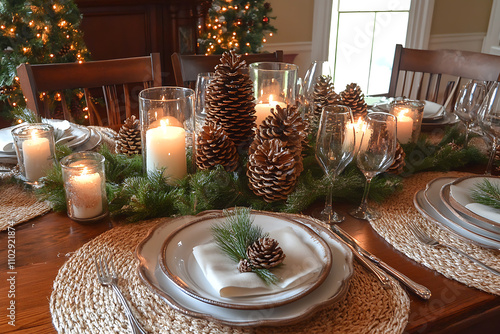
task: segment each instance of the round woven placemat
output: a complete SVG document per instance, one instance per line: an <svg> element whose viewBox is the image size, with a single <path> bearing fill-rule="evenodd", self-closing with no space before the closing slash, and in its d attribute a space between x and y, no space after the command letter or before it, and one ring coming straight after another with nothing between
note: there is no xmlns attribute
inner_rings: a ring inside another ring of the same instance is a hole
<svg viewBox="0 0 500 334"><path fill-rule="evenodd" d="M379 219L369 221L372 226L384 239L398 250L414 260L450 278L467 285L490 293L500 295L500 276L491 273L464 257L444 247L435 248L420 243L407 227L409 221L421 227L436 239L446 244L452 245L479 260L500 271L500 251L484 248L457 236L450 232L440 227L435 223L428 220L418 212L413 203L414 194L418 191L425 188L427 183L438 177L463 177L471 173L450 172L446 173L438 172L428 172L415 175L404 180L404 191L395 195L376 208L381 215Z"/></svg>
<svg viewBox="0 0 500 334"><path fill-rule="evenodd" d="M48 202L44 202L38 201L36 197L30 191L26 191L22 186L15 184L6 184L0 186L0 196L2 199L0 202L0 231L6 230L8 226L14 226L21 223L48 212L51 208Z"/></svg>
<svg viewBox="0 0 500 334"><path fill-rule="evenodd" d="M175 311L142 283L136 271L135 247L155 224L164 222L167 218L137 224L118 226L102 234L76 251L60 269L54 283L50 301L50 308L54 325L59 333L127 333L131 332L124 312L112 289L99 284L96 276L93 259L96 255L106 252L111 252L119 275L119 286L139 321L149 333L322 333L402 333L407 323L410 309L409 298L399 284L392 281L392 289L384 289L374 277L358 265L354 264L355 271L350 282L349 290L344 299L330 307L316 313L306 320L294 325L279 327L229 327L205 320L189 317Z"/></svg>

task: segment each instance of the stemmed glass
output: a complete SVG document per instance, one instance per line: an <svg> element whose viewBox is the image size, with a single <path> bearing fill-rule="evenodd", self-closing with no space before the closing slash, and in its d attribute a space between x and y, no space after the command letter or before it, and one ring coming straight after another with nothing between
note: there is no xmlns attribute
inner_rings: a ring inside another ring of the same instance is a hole
<svg viewBox="0 0 500 334"><path fill-rule="evenodd" d="M471 80L462 87L459 93L455 106L455 112L465 126L465 140L464 147L467 147L469 135L476 120L478 111L484 99L487 90L486 85L482 82Z"/></svg>
<svg viewBox="0 0 500 334"><path fill-rule="evenodd" d="M490 89L485 98L480 108L479 109L477 118L479 126L487 136L491 137L492 145L489 161L486 170L485 174L490 176L495 157L498 144L498 139L500 136L500 82L495 82Z"/></svg>
<svg viewBox="0 0 500 334"><path fill-rule="evenodd" d="M364 175L366 179L362 200L359 207L350 212L353 217L361 219L372 219L377 217L377 213L372 209L368 208L367 199L372 179L378 174L383 172L390 167L393 162L396 148L397 132L397 120L395 116L387 113L379 112L372 112L365 117L366 128L362 136L356 162L358 167Z"/></svg>
<svg viewBox="0 0 500 334"><path fill-rule="evenodd" d="M332 207L333 183L335 179L353 159L355 144L355 139L354 130L352 125L354 124L350 108L345 106L335 105L330 106L325 106L322 111L317 136L316 147L316 158L319 163L326 174L330 179L327 196L324 209L320 212L320 218L330 223L338 223L343 221L345 217L334 211Z"/></svg>
<svg viewBox="0 0 500 334"><path fill-rule="evenodd" d="M206 103L205 99L208 86L210 82L214 76L214 72L202 72L197 75L197 79L195 89L195 115L196 132L200 131L206 117Z"/></svg>

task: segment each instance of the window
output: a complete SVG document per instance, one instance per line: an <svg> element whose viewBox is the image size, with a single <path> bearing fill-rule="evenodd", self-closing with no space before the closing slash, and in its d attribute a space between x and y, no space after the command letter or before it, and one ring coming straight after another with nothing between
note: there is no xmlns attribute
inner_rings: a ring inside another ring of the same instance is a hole
<svg viewBox="0 0 500 334"><path fill-rule="evenodd" d="M334 64L334 78L336 90L341 92L347 84L354 82L358 84L366 95L374 95L387 93L389 85L396 44L402 44L407 47L418 48L427 48L434 0L315 0L312 60L328 60Z"/></svg>

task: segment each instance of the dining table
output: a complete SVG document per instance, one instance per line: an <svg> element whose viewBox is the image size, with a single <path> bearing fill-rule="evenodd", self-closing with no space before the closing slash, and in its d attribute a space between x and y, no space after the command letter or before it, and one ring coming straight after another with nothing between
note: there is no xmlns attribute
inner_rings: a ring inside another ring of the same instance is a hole
<svg viewBox="0 0 500 334"><path fill-rule="evenodd" d="M21 223L10 226L0 232L0 272L2 283L0 287L0 333L57 333L51 301L51 297L56 289L56 282L67 262L82 248L112 231L131 224L122 218L108 217L93 223L83 223L72 220L67 214L46 209L44 214L40 214ZM414 281L428 288L433 295L426 301L403 287L409 299L409 313L403 333L497 333L500 323L500 293L489 293L449 278L437 271L416 261L399 250L378 232L370 222L352 217L348 213L353 207L353 203L343 202L335 202L335 208L347 218L338 226L357 240L360 246ZM319 200L301 214L310 215L320 210L324 203ZM398 198L406 193L407 199L413 196L412 190L403 188L402 193L396 193L392 199L397 204ZM482 174L484 166L465 167L465 172ZM95 272L90 270L82 275L91 275L97 286L98 282ZM268 332L281 333L280 326L271 327ZM142 228L153 229L156 224L146 222ZM405 203L414 210L410 199ZM441 174L431 174L432 178ZM136 270L131 275L139 275Z"/></svg>
<svg viewBox="0 0 500 334"><path fill-rule="evenodd" d="M49 212L0 233L2 280L0 291L0 302L2 306L0 326L0 333L56 333L49 307L49 300L53 287L53 282L60 268L75 251L99 235L125 223L108 218L94 224L82 224L69 219L65 213ZM356 219L347 215L346 220L339 225L347 232L357 239L361 246L415 281L428 287L432 292L432 297L428 300L423 300L410 292L410 314L404 333L494 333L498 331L500 315L500 297L465 286L415 262L396 250L375 232L367 221ZM13 320L7 316L13 300L15 308ZM349 204L341 203L337 205L340 212L348 210ZM275 327L275 332L280 333L279 327ZM15 251L7 253L9 249Z"/></svg>

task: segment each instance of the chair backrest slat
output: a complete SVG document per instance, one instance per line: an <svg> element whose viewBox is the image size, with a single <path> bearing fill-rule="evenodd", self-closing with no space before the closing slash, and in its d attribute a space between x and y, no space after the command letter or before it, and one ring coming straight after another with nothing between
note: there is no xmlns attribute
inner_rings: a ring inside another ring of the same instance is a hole
<svg viewBox="0 0 500 334"><path fill-rule="evenodd" d="M220 62L221 55L182 55L178 53L173 53L171 57L176 84L177 86L194 88L198 73L207 72L213 72L215 68ZM283 62L283 51L279 50L273 53L248 54L242 56L245 61L248 64L256 62Z"/></svg>
<svg viewBox="0 0 500 334"><path fill-rule="evenodd" d="M133 114L131 102L137 100L137 96L131 98L130 93L139 93L134 90L129 89L128 84L141 84L145 87L158 87L162 84L160 58L158 52L147 56L75 63L39 64L22 64L18 66L17 70L22 90L25 96L28 108L45 117L48 115L48 104L39 102L38 95L42 92L50 92L71 89L83 89L88 109L89 121L91 125L104 125L98 111L93 104L91 96L94 88L101 88L105 101L108 126L116 129L121 125L122 119L120 112L121 108L125 110L124 118ZM70 117L67 106L62 108L65 114L65 118ZM125 98L118 100L122 93Z"/></svg>
<svg viewBox="0 0 500 334"><path fill-rule="evenodd" d="M467 51L451 50L422 50L405 48L398 44L396 48L391 78L388 95L390 97L402 96L413 97L429 100L434 102L445 101L450 93L454 93L452 100L453 103L459 90L453 88L454 84L460 85L461 79L473 79L487 81L496 81L500 74L500 56ZM425 88L422 80L417 88L413 86L413 80L416 72L422 78L427 77ZM407 72L413 72L413 76L411 82L409 91L405 90L407 83ZM443 75L450 76L453 81L441 83ZM441 84L445 86L443 96L440 95L440 88ZM402 85L401 95L398 95L400 90L397 85ZM404 78L402 84L400 80L401 76ZM456 83L454 81L459 78Z"/></svg>

